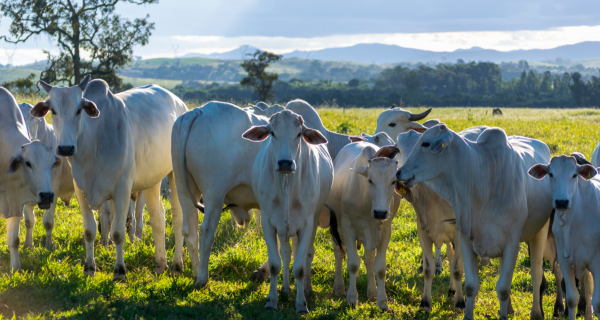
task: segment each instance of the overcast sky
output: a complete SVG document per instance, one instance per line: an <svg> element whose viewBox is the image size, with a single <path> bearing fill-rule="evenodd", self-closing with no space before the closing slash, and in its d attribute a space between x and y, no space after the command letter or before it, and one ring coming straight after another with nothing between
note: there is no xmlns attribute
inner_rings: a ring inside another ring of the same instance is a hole
<svg viewBox="0 0 600 320"><path fill-rule="evenodd" d="M281 53L297 50L310 50L353 45L359 43L383 43L436 51L450 51L476 46L504 51L518 49L548 48L585 41L600 41L600 1L584 0L509 0L497 1L463 0L446 1L438 0L401 1L397 0L306 0L298 1L254 0L160 0L160 4L141 6L126 4L119 4L117 12L129 18L142 17L148 14L156 26L148 46L136 48L135 54L145 58L174 56L177 45L177 55L193 52L207 53L228 51L245 44ZM44 58L41 48L52 48L44 35L26 44L20 44L13 59L13 64L21 64ZM0 23L0 33L6 35L10 21L2 19ZM7 63L7 50L0 51L0 63ZM0 47L5 49L15 47L1 42Z"/></svg>

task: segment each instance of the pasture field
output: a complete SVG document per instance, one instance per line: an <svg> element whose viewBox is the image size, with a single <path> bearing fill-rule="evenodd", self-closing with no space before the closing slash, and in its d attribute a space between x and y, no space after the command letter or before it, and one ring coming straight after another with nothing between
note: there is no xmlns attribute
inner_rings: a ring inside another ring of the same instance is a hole
<svg viewBox="0 0 600 320"><path fill-rule="evenodd" d="M34 230L34 248L20 250L22 272L13 275L9 271L9 252L6 243L6 221L0 219L0 314L5 318L46 319L267 319L301 318L294 311L295 285L292 278L292 296L280 293L278 311L263 310L268 291L268 282L256 285L248 281L249 275L267 259L267 252L261 231L257 231L253 221L248 229L233 228L228 211L223 214L218 228L210 262L210 281L205 288L194 287L189 259L184 261L184 275L176 277L167 274L153 275L153 239L146 212L143 241L125 244L125 259L127 267L127 282L112 282L112 275L115 258L114 247L105 248L100 245L98 236L95 248L97 271L95 278L86 278L83 274L84 248L82 244L83 230L77 202L74 198L68 207L59 201L54 232L55 246L50 252L44 248L45 231L41 223L42 211L36 211L37 223ZM414 211L404 200L393 224L393 232L388 254L386 287L390 311L382 314L374 302L366 299L366 272L362 264L358 280L359 306L355 309L347 308L345 298L333 295L334 261L331 239L328 230L319 230L315 242L316 252L313 267L313 295L308 299L310 314L305 318L316 319L462 319L464 313L453 309L452 299L446 297L450 279L448 261L444 261L443 273L433 279L433 312L429 315L418 312L423 285L423 276L417 273L421 252L418 241ZM443 120L452 129L457 131L477 125L501 126L510 135L522 135L540 139L549 145L554 155L579 151L589 158L599 138L600 111L585 109L554 110L550 109L503 109L504 117L491 117L491 108L443 108L433 110L429 118ZM374 133L378 114L384 109L355 109L319 108L326 128L349 134ZM522 244L515 270L511 295L515 312L514 319L529 318L532 290L526 244ZM493 260L490 266L480 266L480 288L475 311L476 319L497 318L499 307L494 286L498 278L498 261ZM556 289L553 275L545 264L545 274L549 287L544 297L544 311L546 318L551 318ZM174 244L169 201L163 200L167 213L167 257L172 257ZM25 239L25 227L22 221L20 239ZM345 282L348 286L348 275L345 271ZM417 113L424 109L410 109Z"/></svg>

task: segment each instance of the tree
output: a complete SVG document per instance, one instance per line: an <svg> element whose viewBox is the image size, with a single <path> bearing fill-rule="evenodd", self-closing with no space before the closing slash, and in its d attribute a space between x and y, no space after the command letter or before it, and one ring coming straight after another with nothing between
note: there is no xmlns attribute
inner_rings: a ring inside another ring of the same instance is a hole
<svg viewBox="0 0 600 320"><path fill-rule="evenodd" d="M358 87L360 83L360 80L357 78L353 78L355 79L351 79L348 83L348 86L353 87Z"/></svg>
<svg viewBox="0 0 600 320"><path fill-rule="evenodd" d="M35 82L36 74L32 73L25 78L20 78L16 80L12 81L8 81L1 84L0 86L4 87L14 93L18 93L22 94L26 93L30 93L34 91ZM40 89L36 87L37 91Z"/></svg>
<svg viewBox="0 0 600 320"><path fill-rule="evenodd" d="M246 54L254 57L244 61L240 66L247 72L248 76L244 78L239 83L244 86L250 86L254 88L254 92L258 95L261 101L265 101L274 96L274 92L272 89L274 81L278 80L278 74L274 72L272 73L266 72L267 67L273 62L280 60L282 56L270 52L257 50L254 54Z"/></svg>
<svg viewBox="0 0 600 320"><path fill-rule="evenodd" d="M0 12L12 20L9 31L11 36L3 35L0 39L14 44L28 41L32 36L47 34L57 43L60 51L57 56L45 51L48 57L48 65L41 75L42 80L50 83L65 82L71 85L78 83L87 75L105 80L113 87L119 88L121 82L117 75L117 71L133 60L133 47L138 44L145 45L155 25L147 21L148 17L131 21L125 19L114 13L116 4L122 2L137 4L149 4L158 3L158 0L83 0L80 4L74 0L0 0ZM84 60L81 54L89 54L89 60Z"/></svg>

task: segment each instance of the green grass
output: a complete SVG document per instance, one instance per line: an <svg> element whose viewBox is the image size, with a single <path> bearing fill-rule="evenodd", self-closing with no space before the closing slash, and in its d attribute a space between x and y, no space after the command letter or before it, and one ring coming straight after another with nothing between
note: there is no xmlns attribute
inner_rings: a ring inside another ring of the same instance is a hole
<svg viewBox="0 0 600 320"><path fill-rule="evenodd" d="M210 280L206 288L194 287L189 260L185 260L183 276L153 275L153 240L147 217L142 241L124 245L128 280L120 283L111 281L115 256L114 247L104 248L97 241L95 250L98 272L94 278L84 278L82 269L85 252L82 242L83 231L80 213L76 200L72 200L70 209L59 202L54 233L55 247L50 251L44 249L45 232L41 223L42 213L36 210L37 223L34 232L34 249L21 249L22 273L9 274L9 253L6 244L6 221L0 219L0 312L3 316L36 319L196 319L269 319L298 318L294 309L295 285L292 281L292 296L280 294L278 311L263 311L268 291L268 282L256 285L247 281L250 274L266 260L267 254L261 232L255 230L253 221L248 230L232 228L229 212L222 215L210 261ZM331 292L334 276L334 261L330 237L327 230L319 230L315 242L316 254L313 266L313 285L315 292L309 300L309 318L313 319L428 319L427 315L418 312L424 277L417 273L420 255L414 212L411 206L404 201L393 223L392 240L389 247L386 289L389 300L390 313L381 313L374 302L366 299L366 272L362 265L358 282L359 306L355 309L346 308L345 297L337 297ZM550 146L554 155L579 151L589 157L598 139L597 131L600 115L595 110L505 109L503 117L491 117L491 108L450 108L434 109L430 117L445 121L451 129L458 130L477 125L500 126L510 135L518 134L541 139ZM344 126L350 134L373 133L377 116L383 109L343 109L319 108L325 126L333 130ZM512 299L515 312L514 319L528 318L532 296L532 287L526 246L522 243L515 270L512 288ZM497 318L499 305L494 288L498 277L498 261L493 260L491 265L480 268L481 287L475 311L476 318ZM453 309L451 299L445 298L450 279L448 263L446 259L443 274L434 278L432 319L462 319L463 313ZM544 273L550 284L544 299L545 318L551 317L556 288L553 275L547 268ZM174 243L171 221L170 203L164 200L167 211L167 241L168 257L172 259ZM22 222L20 239L24 240L25 228ZM345 282L348 286L348 276L346 271Z"/></svg>

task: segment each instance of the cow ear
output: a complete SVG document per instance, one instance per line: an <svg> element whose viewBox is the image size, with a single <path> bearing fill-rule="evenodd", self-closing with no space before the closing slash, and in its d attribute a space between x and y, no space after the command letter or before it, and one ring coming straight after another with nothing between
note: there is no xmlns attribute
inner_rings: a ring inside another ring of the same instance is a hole
<svg viewBox="0 0 600 320"><path fill-rule="evenodd" d="M597 174L597 170L591 165L587 164L583 165L578 166L578 172L584 179L589 180L593 178Z"/></svg>
<svg viewBox="0 0 600 320"><path fill-rule="evenodd" d="M400 150L396 147L396 146L393 145L389 146L384 146L380 148L377 152L374 157L377 158L383 157L391 159L394 159L397 154L398 154Z"/></svg>
<svg viewBox="0 0 600 320"><path fill-rule="evenodd" d="M548 173L549 169L548 165L541 164L537 164L533 166L528 170L528 174L532 177L538 180L539 180L543 179Z"/></svg>
<svg viewBox="0 0 600 320"><path fill-rule="evenodd" d="M6 172L9 174L15 173L18 169L21 161L22 161L22 158L20 154L14 156L10 159L9 166Z"/></svg>
<svg viewBox="0 0 600 320"><path fill-rule="evenodd" d="M253 126L245 132L244 132L242 136L243 138L251 141L258 142L265 140L269 135L271 133L270 129L266 126Z"/></svg>
<svg viewBox="0 0 600 320"><path fill-rule="evenodd" d="M441 137L433 141L430 148L432 153L435 153L440 154L449 146L452 141L452 136L448 134L443 134Z"/></svg>
<svg viewBox="0 0 600 320"><path fill-rule="evenodd" d="M50 107L48 103L44 101L40 102L39 102L30 110L30 114L34 117L39 118L45 117L48 112Z"/></svg>
<svg viewBox="0 0 600 320"><path fill-rule="evenodd" d="M411 189L404 186L397 181L396 180L395 188L395 192L400 195L409 202L412 203L414 199Z"/></svg>
<svg viewBox="0 0 600 320"><path fill-rule="evenodd" d="M99 116L100 112L94 102L88 100L84 100L82 103L82 108L86 113L86 114L92 118L95 118Z"/></svg>
<svg viewBox="0 0 600 320"><path fill-rule="evenodd" d="M305 141L310 144L315 145L324 144L328 143L327 139L317 130L312 129L304 127L302 131L302 135L303 135Z"/></svg>
<svg viewBox="0 0 600 320"><path fill-rule="evenodd" d="M368 177L368 167L362 166L357 166L350 169L350 170L355 172L366 177Z"/></svg>
<svg viewBox="0 0 600 320"><path fill-rule="evenodd" d="M366 140L362 137L354 136L350 136L348 137L349 139L352 143L357 142L365 141Z"/></svg>

